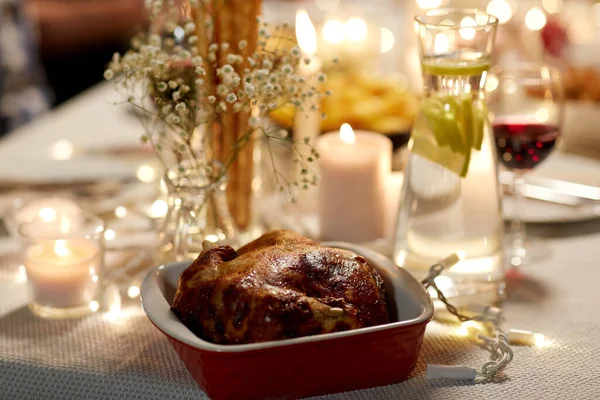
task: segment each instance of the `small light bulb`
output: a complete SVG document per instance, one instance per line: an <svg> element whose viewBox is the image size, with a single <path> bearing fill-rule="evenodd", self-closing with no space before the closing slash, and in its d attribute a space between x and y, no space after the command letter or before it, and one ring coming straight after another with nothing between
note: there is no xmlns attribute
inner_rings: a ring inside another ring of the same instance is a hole
<svg viewBox="0 0 600 400"><path fill-rule="evenodd" d="M99 303L96 301L91 301L88 305L90 309L92 312L96 312L99 308Z"/></svg>
<svg viewBox="0 0 600 400"><path fill-rule="evenodd" d="M140 290L138 286L133 285L129 287L127 293L128 297L133 299L134 298L138 297L140 293Z"/></svg>
<svg viewBox="0 0 600 400"><path fill-rule="evenodd" d="M525 17L525 24L528 29L533 31L540 30L546 25L547 19L545 14L543 10L538 7L532 7L527 13Z"/></svg>

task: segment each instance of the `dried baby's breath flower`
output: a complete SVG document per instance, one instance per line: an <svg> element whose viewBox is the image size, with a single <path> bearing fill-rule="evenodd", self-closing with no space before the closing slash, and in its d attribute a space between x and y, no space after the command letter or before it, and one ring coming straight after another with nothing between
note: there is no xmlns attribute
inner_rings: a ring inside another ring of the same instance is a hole
<svg viewBox="0 0 600 400"><path fill-rule="evenodd" d="M229 93L226 98L226 101L230 103L235 103L237 101L237 97L236 94L232 93Z"/></svg>
<svg viewBox="0 0 600 400"><path fill-rule="evenodd" d="M106 69L104 73L104 78L107 80L111 80L114 76L114 72L110 69Z"/></svg>
<svg viewBox="0 0 600 400"><path fill-rule="evenodd" d="M132 39L130 50L121 55L115 52L103 78L114 81L127 92L128 103L143 111L144 124L148 129L142 140L154 146L156 152L167 157L167 153L174 152L177 159L184 154L197 158L199 166L204 158L192 147L192 143L205 143L203 129L195 129L200 125L219 123L222 113L248 112L250 129L241 135L251 135L258 131L263 133L267 139L294 146L294 142L287 139L288 132L261 123L272 112L283 106L292 106L301 110L318 112L319 99L330 92L321 93L314 82L325 83L326 76L318 73L314 78L298 73L299 63L311 63L285 33L288 24L273 25L260 21L257 42L244 39L234 42L206 42L205 38L214 37L216 16L212 14L214 0L190 0L181 4L173 0L146 0L151 27L160 26L162 31L141 32ZM311 152L295 152L299 154L310 154L310 159L301 156L302 167L312 174L306 166L316 156ZM299 186L315 181L315 176L309 176L297 181ZM190 17L195 9L206 18L201 22ZM281 184L278 189L283 190L290 185ZM148 90L139 90L140 84ZM148 97L153 101L149 107Z"/></svg>

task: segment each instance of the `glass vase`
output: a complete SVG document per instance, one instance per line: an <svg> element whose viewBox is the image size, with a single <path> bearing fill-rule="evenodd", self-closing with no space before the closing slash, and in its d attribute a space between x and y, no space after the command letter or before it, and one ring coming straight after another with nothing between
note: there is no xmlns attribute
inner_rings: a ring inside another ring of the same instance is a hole
<svg viewBox="0 0 600 400"><path fill-rule="evenodd" d="M503 224L501 210L501 192L498 185L496 156L487 109L484 87L492 53L497 21L495 17L476 10L438 9L417 16L421 63L424 82L424 97L412 131L394 243L394 258L397 264L407 269L418 279L425 278L432 263L456 252L462 260L435 280L438 286L455 305L496 302L501 299L504 289Z"/></svg>
<svg viewBox="0 0 600 400"><path fill-rule="evenodd" d="M223 171L221 163L214 163L211 167L194 166L188 162L184 162L169 169L165 175L164 180L168 193L168 211L160 233L161 243L159 258L161 262L168 262L195 259L202 250L205 240L217 246L224 245L237 246L238 237L234 222L229 210L226 197L227 177Z"/></svg>

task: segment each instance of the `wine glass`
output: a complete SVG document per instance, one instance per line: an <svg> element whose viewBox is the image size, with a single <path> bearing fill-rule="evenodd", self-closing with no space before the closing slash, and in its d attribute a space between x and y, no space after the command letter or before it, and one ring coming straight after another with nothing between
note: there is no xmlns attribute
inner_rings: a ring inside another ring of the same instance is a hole
<svg viewBox="0 0 600 400"><path fill-rule="evenodd" d="M498 158L502 166L511 171L513 177L512 186L514 198L514 210L511 224L508 254L511 264L516 267L528 262L541 254L540 245L526 236L525 227L521 216L525 183L524 176L532 169L544 161L556 146L557 141L560 137L564 111L564 93L559 71L555 68L547 65L535 63L525 63L507 67L497 67L491 70L486 87L488 92L489 106L492 117L492 123Z"/></svg>

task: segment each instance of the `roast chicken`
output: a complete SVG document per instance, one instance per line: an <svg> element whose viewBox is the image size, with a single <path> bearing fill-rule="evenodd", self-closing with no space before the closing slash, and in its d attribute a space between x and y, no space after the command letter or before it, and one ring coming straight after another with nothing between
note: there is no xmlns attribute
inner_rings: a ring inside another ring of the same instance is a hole
<svg viewBox="0 0 600 400"><path fill-rule="evenodd" d="M192 264L180 275L174 300L171 308L184 325L202 339L219 344L242 344L277 340L353 329L388 323L389 317L382 278L366 259L352 252L333 248L323 247L316 242L289 231L282 230L268 233L236 251L228 245L204 250Z"/></svg>

